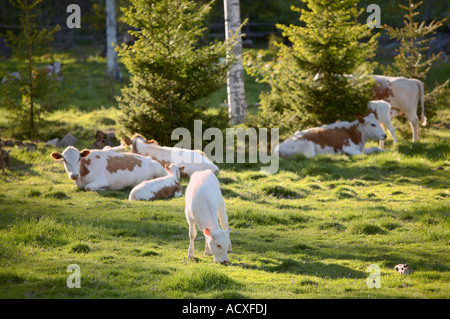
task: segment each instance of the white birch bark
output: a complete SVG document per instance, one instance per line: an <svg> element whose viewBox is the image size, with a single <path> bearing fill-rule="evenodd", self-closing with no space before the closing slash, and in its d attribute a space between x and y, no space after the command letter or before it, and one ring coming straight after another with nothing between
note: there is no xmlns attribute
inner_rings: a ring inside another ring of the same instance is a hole
<svg viewBox="0 0 450 319"><path fill-rule="evenodd" d="M239 58L231 68L227 75L227 92L229 115L231 120L231 124L234 125L242 123L247 114L247 108L245 96L244 77L244 71L241 54L242 54L242 41L240 36L238 36L238 41L233 50L226 54L233 54ZM230 31L234 33L237 32L241 23L240 12L240 7L239 0L224 0L225 26L226 40L230 37Z"/></svg>
<svg viewBox="0 0 450 319"><path fill-rule="evenodd" d="M115 80L120 80L121 76L119 67L118 62L118 55L114 48L117 43L117 30L116 13L116 9L115 0L106 0L106 31L107 63L107 76Z"/></svg>

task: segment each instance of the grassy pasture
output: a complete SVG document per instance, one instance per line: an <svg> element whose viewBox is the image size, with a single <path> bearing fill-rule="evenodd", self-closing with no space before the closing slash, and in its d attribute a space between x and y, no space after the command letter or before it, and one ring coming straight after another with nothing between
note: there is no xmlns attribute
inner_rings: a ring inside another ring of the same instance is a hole
<svg viewBox="0 0 450 319"><path fill-rule="evenodd" d="M230 223L233 248L229 265L212 264L212 257L203 255L204 239L200 231L196 241L196 259L187 261L188 227L184 214L184 197L152 202L128 202L129 190L89 192L78 190L68 178L61 163L54 162L49 153L58 149L44 146L42 142L34 153L11 147L12 169L0 175L0 298L450 298L450 261L449 254L450 232L449 170L450 110L440 110L439 122L421 129L421 142L412 143L409 125L396 120L394 124L400 143L394 146L390 137L386 143L387 152L353 157L324 155L311 160L298 156L280 161L280 171L273 175L262 175L257 164L222 164L219 177ZM60 57L74 64L63 71L68 87L76 88L69 104L46 118L58 124L53 133L71 130L80 138L77 148L86 147L94 141L95 128L117 128L115 103L107 97L106 85L103 81L104 59L89 56L85 62L77 62L79 58L67 54ZM81 268L81 289L70 289L66 287L67 267L75 263ZM367 288L368 265L379 265L381 273L381 288ZM409 276L401 276L392 269L398 263L410 263L413 273ZM249 96L255 103L261 86L253 85ZM212 101L223 101L223 91L212 97ZM1 117L0 125L8 126L8 121ZM183 178L183 192L189 181Z"/></svg>

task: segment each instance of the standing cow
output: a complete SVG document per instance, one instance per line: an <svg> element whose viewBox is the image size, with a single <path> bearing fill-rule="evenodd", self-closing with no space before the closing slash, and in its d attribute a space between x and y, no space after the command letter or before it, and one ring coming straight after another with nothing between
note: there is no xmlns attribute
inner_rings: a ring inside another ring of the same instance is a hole
<svg viewBox="0 0 450 319"><path fill-rule="evenodd" d="M168 175L162 165L148 157L135 154L125 153L118 153L113 151L91 150L86 150L80 151L73 146L69 146L64 150L62 154L55 152L50 155L57 161L64 161L64 167L70 179L81 189L89 190L93 191L106 189L117 190L136 185L145 180L148 180Z"/></svg>
<svg viewBox="0 0 450 319"><path fill-rule="evenodd" d="M372 76L376 80L376 84L373 90L374 99L379 100L384 100L390 103L391 107L391 118L392 118L403 113L411 125L412 131L412 138L413 142L419 140L419 120L417 114L417 107L420 97L421 105L421 124L425 126L427 120L424 111L424 92L423 83L416 79L409 79L402 77L392 77L376 75Z"/></svg>
<svg viewBox="0 0 450 319"><path fill-rule="evenodd" d="M421 104L421 122L422 126L425 126L427 121L424 111L424 89L423 84L420 80L401 77L393 77L377 75L372 75L376 83L372 91L373 95L373 100L383 100L391 104L391 109L390 117L393 118L403 113L409 122L412 129L412 141L419 141L419 120L417 116L417 106L420 98ZM314 81L320 80L324 75L321 73L317 73L314 78ZM352 78L354 75L343 75L348 78Z"/></svg>

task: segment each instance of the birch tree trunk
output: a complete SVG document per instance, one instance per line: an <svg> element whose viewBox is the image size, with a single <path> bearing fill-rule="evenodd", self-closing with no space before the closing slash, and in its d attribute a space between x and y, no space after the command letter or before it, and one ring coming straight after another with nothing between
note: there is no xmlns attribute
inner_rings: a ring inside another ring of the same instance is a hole
<svg viewBox="0 0 450 319"><path fill-rule="evenodd" d="M240 36L238 36L238 41L233 50L226 54L233 54L239 58L231 68L227 75L227 92L229 115L231 119L231 125L236 125L242 123L247 114L247 108L245 96L244 77L244 71L242 61L242 41ZM241 23L240 12L240 5L239 0L224 0L225 36L227 40L230 36L230 31L234 33L237 32Z"/></svg>
<svg viewBox="0 0 450 319"><path fill-rule="evenodd" d="M120 80L121 76L119 67L118 62L118 55L114 48L117 43L117 30L116 13L116 9L115 0L106 0L106 42L107 52L107 77L116 80Z"/></svg>

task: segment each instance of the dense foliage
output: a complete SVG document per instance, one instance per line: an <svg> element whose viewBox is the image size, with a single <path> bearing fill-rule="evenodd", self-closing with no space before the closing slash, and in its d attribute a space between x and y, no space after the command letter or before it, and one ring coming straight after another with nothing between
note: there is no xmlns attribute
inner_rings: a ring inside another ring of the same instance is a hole
<svg viewBox="0 0 450 319"><path fill-rule="evenodd" d="M53 75L51 77L45 70L37 68L36 57L40 56L49 51L49 44L53 39L53 35L60 29L59 25L49 30L37 26L35 13L33 9L44 0L37 0L31 3L26 0L12 0L10 1L21 13L19 17L20 23L20 33L16 34L9 30L4 35L7 42L11 48L15 58L20 59L27 63L18 69L18 74L12 75L4 74L3 83L0 94L0 107L8 109L11 117L15 124L13 135L19 138L36 139L39 134L39 129L38 124L41 120L41 114L51 110L56 106L53 99L54 94L60 86Z"/></svg>
<svg viewBox="0 0 450 319"><path fill-rule="evenodd" d="M442 53L427 55L430 41L435 34L437 29L443 25L446 18L439 21L431 21L428 25L424 21L420 22L416 21L419 14L418 7L424 2L415 3L411 0L406 0L404 5L400 4L399 7L406 11L404 23L402 27L395 28L385 25L384 27L387 31L390 38L394 39L400 42L398 53L394 58L393 64L383 68L385 74L392 76L399 76L421 80L425 86L425 91L427 91L426 81L429 76L429 72L433 64L441 57ZM438 104L448 103L444 95L450 83L448 79L444 84L436 84L434 90L425 93L426 115L429 120L435 115Z"/></svg>
<svg viewBox="0 0 450 319"><path fill-rule="evenodd" d="M353 121L355 114L367 112L367 103L370 99L373 80L370 76L375 65L367 61L374 57L377 45L376 36L371 36L371 32L367 25L355 23L357 15L355 8L356 0L305 0L309 10L294 8L292 9L300 14L299 21L306 26L288 25L277 25L292 45L279 44L279 57L277 61L264 65L262 59L247 57L246 66L249 73L255 76L262 76L262 81L268 81L271 86L270 92L263 92L260 97L261 109L257 125L272 127L279 127L284 131L295 130L306 126L326 124L341 120ZM321 79L314 79L317 74L321 75ZM347 78L348 73L355 76Z"/></svg>
<svg viewBox="0 0 450 319"><path fill-rule="evenodd" d="M119 55L131 75L131 83L122 90L122 95L118 100L122 113L118 120L130 134L138 132L149 138L153 138L166 145L175 143L170 139L172 130L178 127L192 129L194 120L202 119L204 127L221 127L227 123L226 111L214 116L205 112L209 106L205 98L224 85L227 71L234 59L224 60L226 53L236 41L236 37L224 42L218 41L204 45L199 45L199 41L205 30L202 24L211 9L211 2L200 6L189 0L133 0L130 7L124 9L124 20L137 31L130 31L137 41L131 46L124 44L119 48Z"/></svg>

